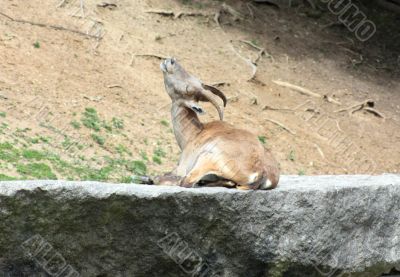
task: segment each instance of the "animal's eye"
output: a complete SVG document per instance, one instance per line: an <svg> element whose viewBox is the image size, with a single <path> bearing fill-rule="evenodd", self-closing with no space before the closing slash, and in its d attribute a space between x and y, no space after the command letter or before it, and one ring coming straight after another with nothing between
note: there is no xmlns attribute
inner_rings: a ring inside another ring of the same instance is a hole
<svg viewBox="0 0 400 277"><path fill-rule="evenodd" d="M171 59L171 65L174 65L175 63L175 59Z"/></svg>

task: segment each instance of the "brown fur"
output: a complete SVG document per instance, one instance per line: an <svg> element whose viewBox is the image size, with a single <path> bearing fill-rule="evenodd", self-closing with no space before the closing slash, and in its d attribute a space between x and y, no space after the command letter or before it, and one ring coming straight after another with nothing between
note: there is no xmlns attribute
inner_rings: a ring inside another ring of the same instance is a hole
<svg viewBox="0 0 400 277"><path fill-rule="evenodd" d="M239 129L228 123L221 121L214 121L205 124L201 123L196 113L203 110L197 105L197 101L210 101L218 111L222 121L223 115L223 109L215 98L220 97L226 105L226 97L222 92L215 88L202 84L200 80L189 74L173 59L167 59L160 65L164 75L165 87L172 101L172 107L171 111L174 133L182 153L178 166L171 176L171 174L155 178L154 183L160 185L171 185L171 181L179 181L179 185L185 187L192 187L197 185L218 186L230 187L235 186L241 189L271 189L276 187L279 181L279 173L278 164L269 151L265 149L256 136L247 130Z"/></svg>

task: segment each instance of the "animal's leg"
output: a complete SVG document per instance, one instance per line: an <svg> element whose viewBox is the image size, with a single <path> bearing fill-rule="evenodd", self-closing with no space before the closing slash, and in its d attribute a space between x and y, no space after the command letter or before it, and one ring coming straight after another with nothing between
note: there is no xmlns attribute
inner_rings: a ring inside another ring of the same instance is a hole
<svg viewBox="0 0 400 277"><path fill-rule="evenodd" d="M209 161L207 158L201 157L192 168L181 181L180 186L189 188L193 187L204 177L208 175L213 174L219 176L218 172L213 171L216 167L213 162Z"/></svg>
<svg viewBox="0 0 400 277"><path fill-rule="evenodd" d="M179 186L180 182L181 184L182 177L170 173L160 176L157 176L153 178L154 185L169 186Z"/></svg>
<svg viewBox="0 0 400 277"><path fill-rule="evenodd" d="M237 184L231 180L225 179L222 177L222 172L216 171L214 170L218 167L216 165L206 159L204 160L201 159L194 167L181 181L180 186L184 187L188 187L190 188L196 185L208 187L230 187L228 188L236 187ZM214 177L209 178L213 175Z"/></svg>
<svg viewBox="0 0 400 277"><path fill-rule="evenodd" d="M222 180L219 180L207 182L200 181L199 186L202 187L220 187L233 188L237 187L237 184L232 181L224 179L220 179Z"/></svg>
<svg viewBox="0 0 400 277"><path fill-rule="evenodd" d="M264 167L264 171L266 175L263 181L259 186L259 189L266 190L273 189L277 187L279 180L280 175L279 168L278 164L274 158L268 150L265 150L264 158L264 162L265 166Z"/></svg>
<svg viewBox="0 0 400 277"><path fill-rule="evenodd" d="M134 181L135 183L151 185L175 186L177 186L180 184L182 177L180 177L172 173L168 173L164 175L157 176L153 178L146 176L136 176L134 177Z"/></svg>

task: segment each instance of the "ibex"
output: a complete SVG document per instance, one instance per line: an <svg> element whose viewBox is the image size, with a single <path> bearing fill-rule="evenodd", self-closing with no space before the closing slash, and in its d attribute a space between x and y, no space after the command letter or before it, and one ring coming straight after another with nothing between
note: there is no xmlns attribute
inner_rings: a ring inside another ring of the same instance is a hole
<svg viewBox="0 0 400 277"><path fill-rule="evenodd" d="M205 186L215 186L236 187L240 189L271 189L277 186L279 179L279 172L278 165L270 152L266 150L255 135L248 131L237 128L223 121L223 109L226 105L227 100L224 94L216 88L203 84L200 80L186 72L182 66L173 58L162 61L160 66L164 76L165 88L172 101L172 120L175 137L182 152L178 166L173 173L154 178L153 183L157 185L179 185L184 187ZM211 103L218 111L220 120L203 124L196 115L204 112L197 102L206 101ZM221 98L223 102L223 107L219 103Z"/></svg>

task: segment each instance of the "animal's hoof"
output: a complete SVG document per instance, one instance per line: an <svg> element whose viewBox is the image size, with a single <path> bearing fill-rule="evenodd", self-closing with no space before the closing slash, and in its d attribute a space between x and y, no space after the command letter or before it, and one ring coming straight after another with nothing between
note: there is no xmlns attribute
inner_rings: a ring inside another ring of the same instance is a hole
<svg viewBox="0 0 400 277"><path fill-rule="evenodd" d="M140 184L153 185L154 183L152 179L150 177L146 176L141 176L133 175L132 177L131 175L132 183Z"/></svg>

